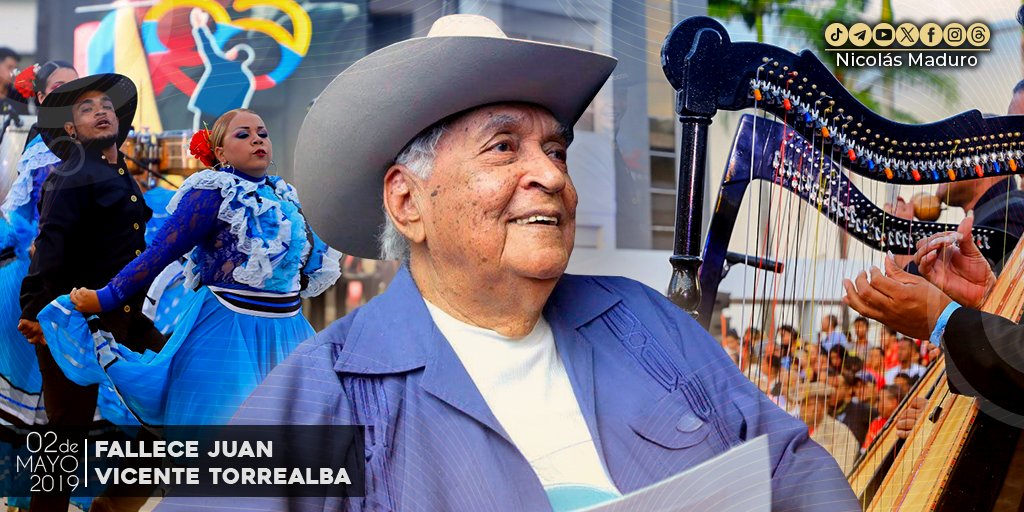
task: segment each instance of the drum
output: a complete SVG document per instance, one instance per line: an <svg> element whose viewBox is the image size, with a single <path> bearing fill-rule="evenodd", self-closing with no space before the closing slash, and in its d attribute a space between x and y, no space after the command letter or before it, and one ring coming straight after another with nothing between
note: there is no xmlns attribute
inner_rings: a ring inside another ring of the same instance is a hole
<svg viewBox="0 0 1024 512"><path fill-rule="evenodd" d="M130 131L120 150L125 156L125 161L126 167L132 174L136 174L141 171L141 170L135 160L140 160L140 155L137 154L137 149L138 143L135 131Z"/></svg>
<svg viewBox="0 0 1024 512"><path fill-rule="evenodd" d="M0 202L6 196L18 174L18 163L27 142L28 133L35 120L34 116L21 116L22 126L18 127L12 122L7 127L0 142ZM0 116L0 126L4 126L7 116Z"/></svg>
<svg viewBox="0 0 1024 512"><path fill-rule="evenodd" d="M165 131L156 137L160 152L159 171L163 173L188 176L203 168L202 163L190 154L189 148L192 132L187 130Z"/></svg>

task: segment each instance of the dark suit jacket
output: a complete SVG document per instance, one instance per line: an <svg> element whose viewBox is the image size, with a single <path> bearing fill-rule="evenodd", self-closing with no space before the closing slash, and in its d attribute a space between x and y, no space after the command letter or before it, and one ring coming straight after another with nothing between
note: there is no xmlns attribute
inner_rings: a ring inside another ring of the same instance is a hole
<svg viewBox="0 0 1024 512"><path fill-rule="evenodd" d="M98 151L86 151L84 155L68 159L51 172L42 186L39 231L28 274L22 284L21 294L22 318L34 320L38 312L56 297L70 292L73 287L102 288L119 271L145 248L145 225L152 215L137 184L128 171L119 153L119 161L112 164L105 161Z"/></svg>
<svg viewBox="0 0 1024 512"><path fill-rule="evenodd" d="M960 394L980 397L1007 413L1024 414L1024 401L1021 397L1024 390L1024 327L1002 317L967 308L960 308L953 313L948 322L943 337L943 347L947 357L947 375L952 390ZM996 416L992 411L985 411Z"/></svg>

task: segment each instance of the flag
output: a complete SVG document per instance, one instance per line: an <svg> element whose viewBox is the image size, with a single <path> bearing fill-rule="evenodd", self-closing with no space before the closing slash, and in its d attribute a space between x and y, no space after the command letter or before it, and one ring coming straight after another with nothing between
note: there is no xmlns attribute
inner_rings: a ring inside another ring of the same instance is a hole
<svg viewBox="0 0 1024 512"><path fill-rule="evenodd" d="M150 132L159 132L163 130L148 66L148 61L141 40L135 14L134 8L124 7L112 11L105 16L95 28L84 52L80 52L76 47L76 67L79 63L78 57L84 53L86 74L111 73L118 73L129 77L135 84L138 90L138 106L133 124L138 131L146 127ZM79 38L76 33L76 46Z"/></svg>

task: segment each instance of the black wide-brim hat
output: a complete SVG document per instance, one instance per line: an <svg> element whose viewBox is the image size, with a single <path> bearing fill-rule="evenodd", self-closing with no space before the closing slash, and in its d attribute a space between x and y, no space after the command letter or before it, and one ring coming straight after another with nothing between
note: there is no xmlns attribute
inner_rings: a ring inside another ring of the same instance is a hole
<svg viewBox="0 0 1024 512"><path fill-rule="evenodd" d="M135 84L124 75L110 73L87 76L65 83L47 95L39 109L37 123L38 130L49 149L59 158L65 161L78 144L76 140L69 137L64 128L65 123L73 120L72 107L80 96L91 91L99 91L104 93L112 100L119 123L119 130L117 142L118 148L126 140L137 109L137 89Z"/></svg>

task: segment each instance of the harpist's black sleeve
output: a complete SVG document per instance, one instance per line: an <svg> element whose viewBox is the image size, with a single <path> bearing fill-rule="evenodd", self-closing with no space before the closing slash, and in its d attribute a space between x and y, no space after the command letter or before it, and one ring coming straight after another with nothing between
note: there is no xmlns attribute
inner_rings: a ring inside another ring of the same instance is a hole
<svg viewBox="0 0 1024 512"><path fill-rule="evenodd" d="M959 394L984 398L1005 411L1024 415L1024 402L1021 398L1024 387L1024 327L999 316L967 308L959 308L950 317L943 336L943 347L947 357L947 373L951 389Z"/></svg>

